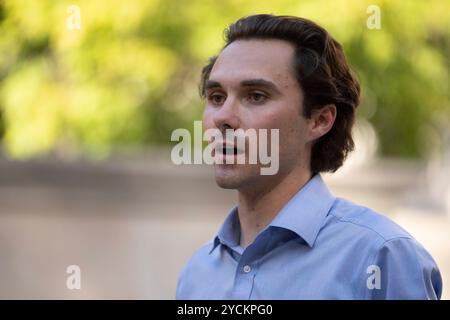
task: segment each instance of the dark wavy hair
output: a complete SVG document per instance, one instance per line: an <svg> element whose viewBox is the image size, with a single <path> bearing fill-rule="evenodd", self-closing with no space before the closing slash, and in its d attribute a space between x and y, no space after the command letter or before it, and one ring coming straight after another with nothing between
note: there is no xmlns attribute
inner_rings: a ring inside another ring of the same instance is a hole
<svg viewBox="0 0 450 320"><path fill-rule="evenodd" d="M355 116L355 110L359 103L360 91L360 86L348 64L341 45L322 27L311 21L303 18L291 16L277 16L266 14L260 14L241 18L229 26L225 31L225 47L237 40L260 39L278 39L287 41L295 47L295 55L292 67L300 86L304 92L303 116L310 118L314 110L319 109L328 104L335 104L337 111L335 122L329 132L313 143L310 166L313 173L326 172L335 172L343 163L348 153L353 150L354 144L351 134ZM217 57L212 57L202 71L200 86L200 95L205 98L205 83L209 76Z"/></svg>

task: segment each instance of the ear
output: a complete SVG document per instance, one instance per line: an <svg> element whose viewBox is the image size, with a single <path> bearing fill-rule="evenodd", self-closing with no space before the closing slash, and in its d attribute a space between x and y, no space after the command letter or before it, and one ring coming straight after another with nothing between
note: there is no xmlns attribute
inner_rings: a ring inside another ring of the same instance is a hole
<svg viewBox="0 0 450 320"><path fill-rule="evenodd" d="M330 131L333 125L336 118L337 110L335 104L328 104L319 109L313 110L311 116L309 120L309 141L313 141L316 140Z"/></svg>

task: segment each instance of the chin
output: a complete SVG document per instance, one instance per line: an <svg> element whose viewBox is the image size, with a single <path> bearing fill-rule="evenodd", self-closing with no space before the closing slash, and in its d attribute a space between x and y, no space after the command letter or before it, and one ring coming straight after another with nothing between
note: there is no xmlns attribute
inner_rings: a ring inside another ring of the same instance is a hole
<svg viewBox="0 0 450 320"><path fill-rule="evenodd" d="M239 190L247 187L254 188L258 181L260 181L261 177L259 173L260 170L258 166L238 165L215 165L215 179L218 186L225 189L235 189Z"/></svg>
<svg viewBox="0 0 450 320"><path fill-rule="evenodd" d="M235 165L215 165L215 179L218 186L225 189L238 189L242 183L243 175L240 169Z"/></svg>
<svg viewBox="0 0 450 320"><path fill-rule="evenodd" d="M220 188L227 189L238 189L239 185L240 184L234 183L236 182L229 180L231 179L224 179L216 177L216 183Z"/></svg>
<svg viewBox="0 0 450 320"><path fill-rule="evenodd" d="M229 169L219 168L215 167L215 179L218 186L225 189L236 189L239 185L237 172L232 172L236 170Z"/></svg>

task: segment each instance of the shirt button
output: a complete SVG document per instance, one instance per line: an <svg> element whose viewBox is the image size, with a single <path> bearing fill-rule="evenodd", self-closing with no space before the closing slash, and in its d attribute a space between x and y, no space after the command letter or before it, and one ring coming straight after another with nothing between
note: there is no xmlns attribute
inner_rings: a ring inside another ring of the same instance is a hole
<svg viewBox="0 0 450 320"><path fill-rule="evenodd" d="M243 268L243 270L245 273L249 273L251 271L251 267L249 265L245 265Z"/></svg>

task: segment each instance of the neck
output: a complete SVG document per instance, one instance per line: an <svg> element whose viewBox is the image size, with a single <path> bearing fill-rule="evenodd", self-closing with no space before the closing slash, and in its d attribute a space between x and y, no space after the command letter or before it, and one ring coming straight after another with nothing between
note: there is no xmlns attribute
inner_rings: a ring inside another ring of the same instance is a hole
<svg viewBox="0 0 450 320"><path fill-rule="evenodd" d="M253 242L259 232L267 226L275 217L281 209L311 178L311 172L308 170L302 170L298 168L275 182L269 187L262 190L257 190L247 191L239 190L238 197L238 212L241 230L240 245L244 248Z"/></svg>

